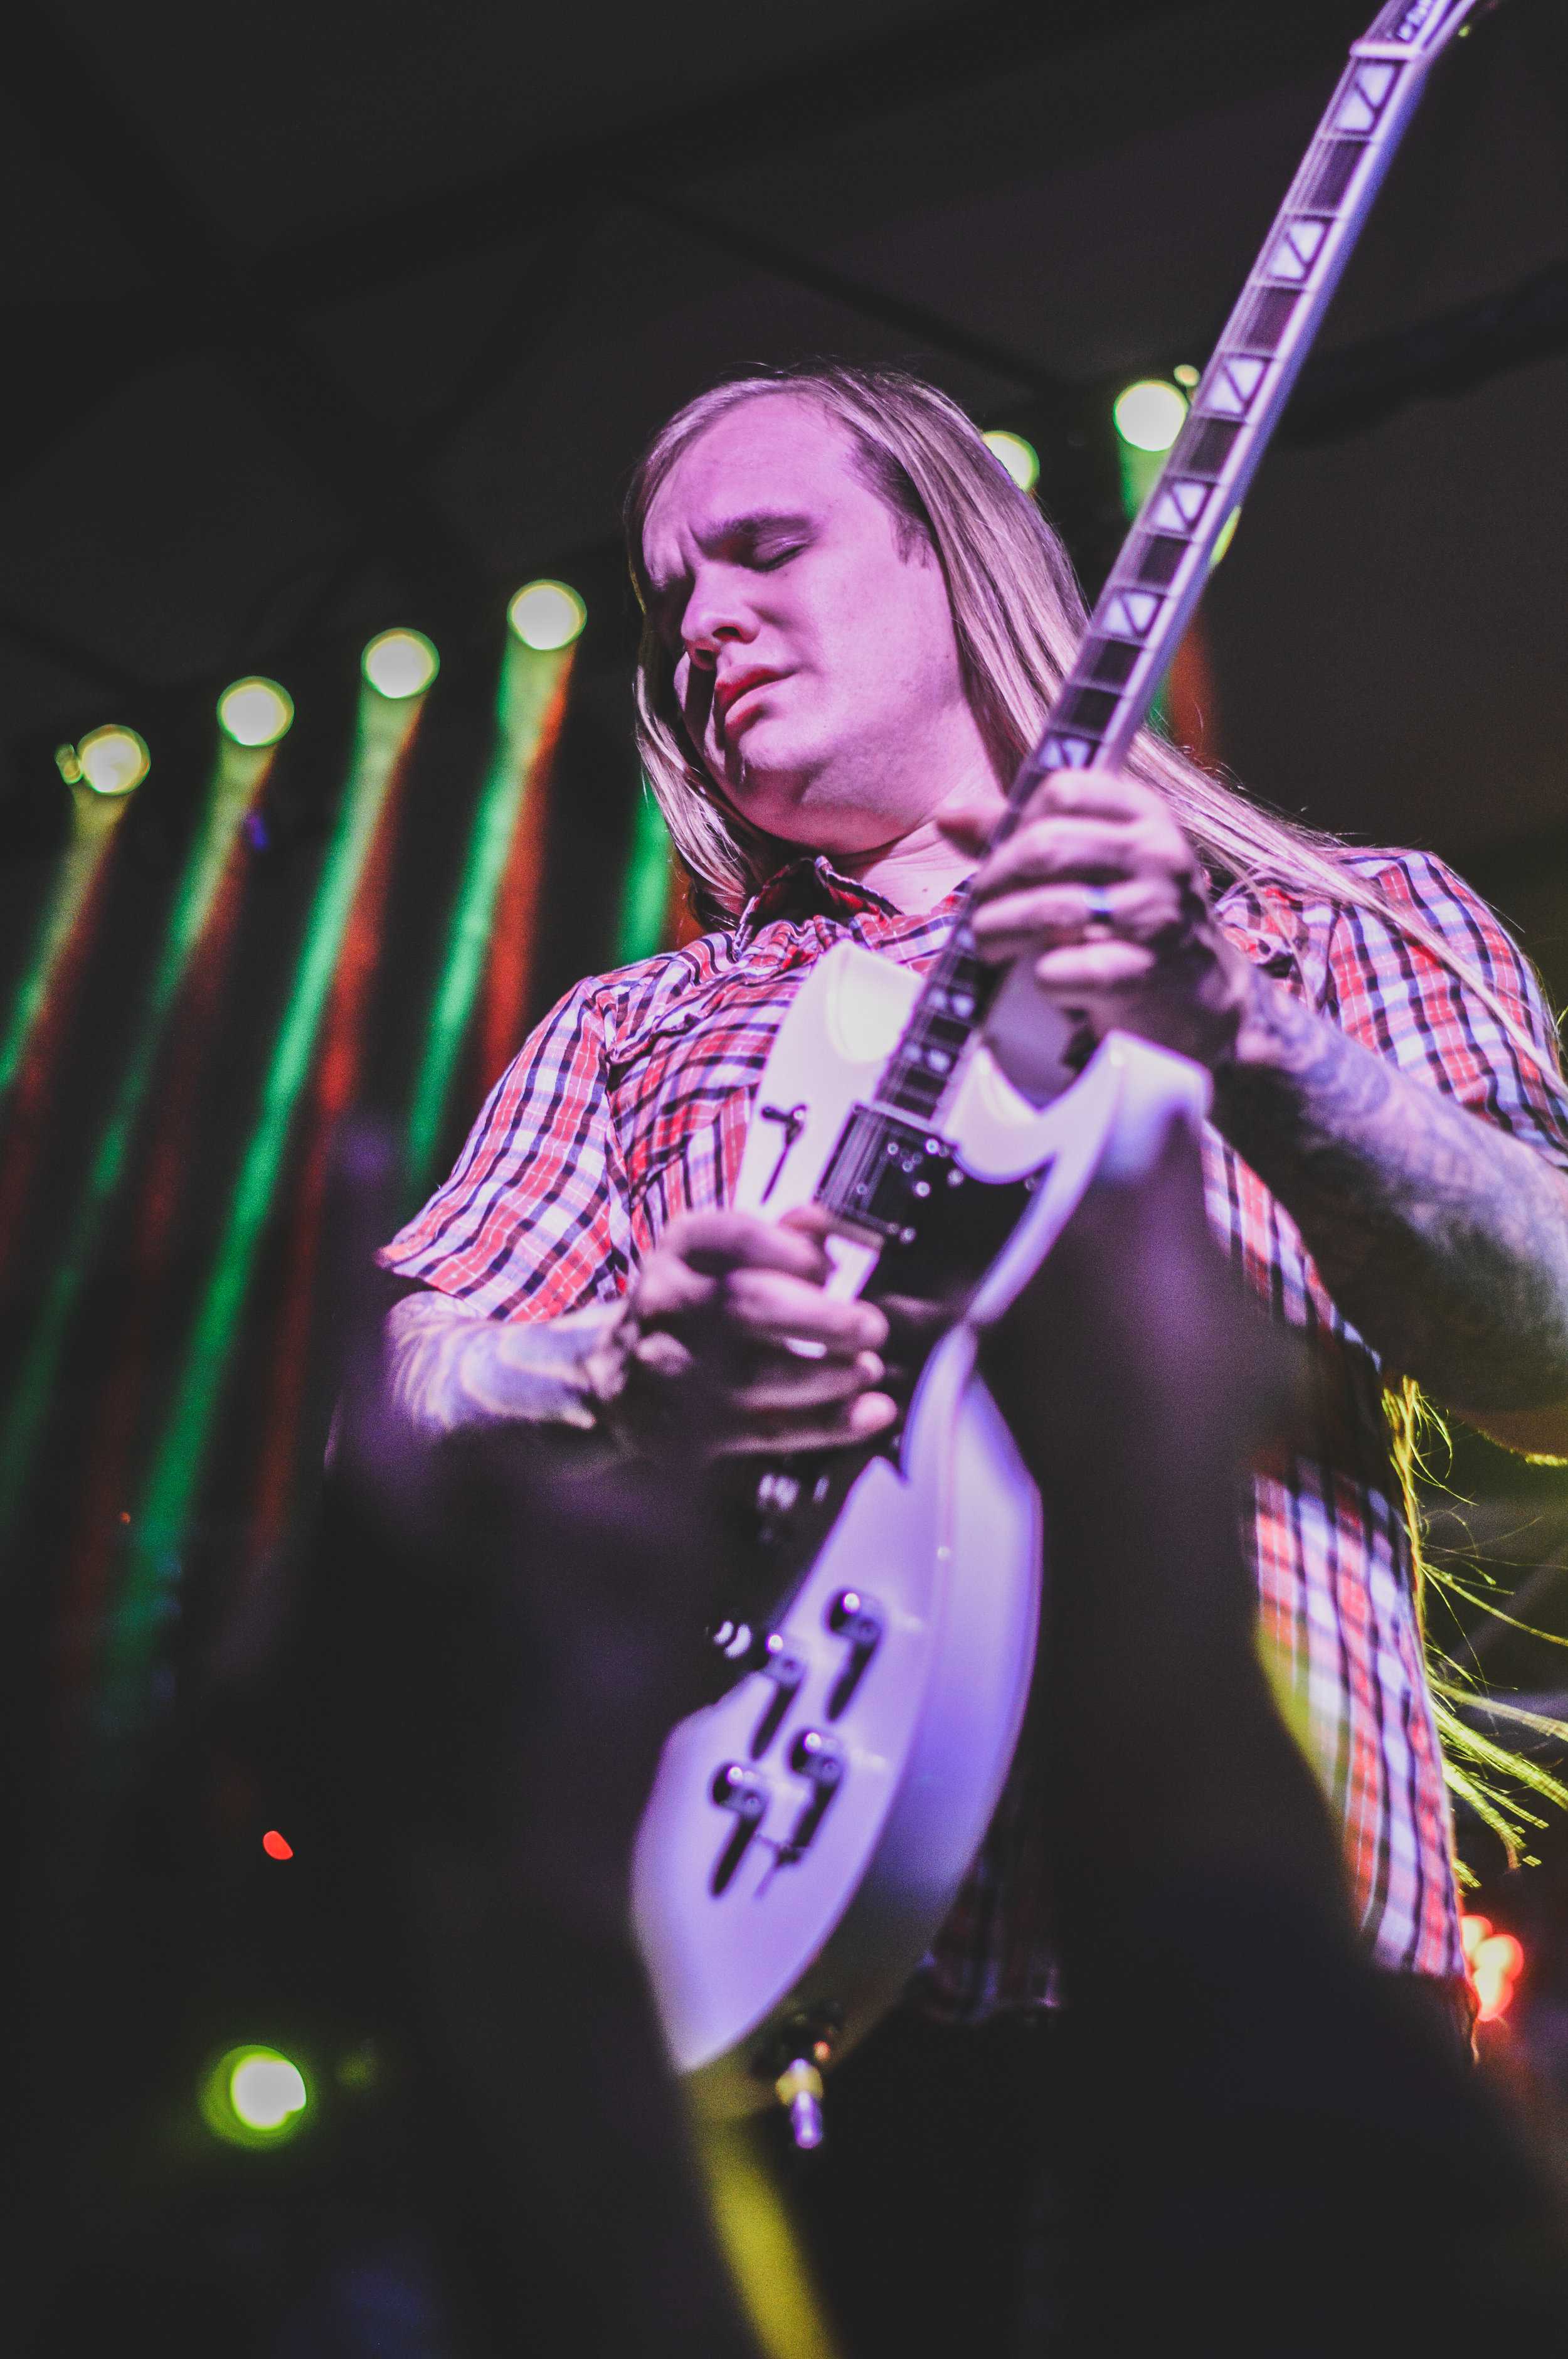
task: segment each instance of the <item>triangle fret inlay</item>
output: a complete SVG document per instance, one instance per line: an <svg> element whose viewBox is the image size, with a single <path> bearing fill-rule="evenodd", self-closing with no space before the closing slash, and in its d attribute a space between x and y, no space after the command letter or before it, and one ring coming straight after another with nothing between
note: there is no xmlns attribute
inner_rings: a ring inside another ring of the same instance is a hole
<svg viewBox="0 0 1568 2359"><path fill-rule="evenodd" d="M1107 609L1103 628L1115 636L1141 641L1146 637L1163 601L1151 593L1135 590L1116 592Z"/></svg>
<svg viewBox="0 0 1568 2359"><path fill-rule="evenodd" d="M1238 355L1224 362L1216 373L1213 382L1206 390L1205 407L1222 415L1245 416L1251 404L1268 365L1264 360Z"/></svg>
<svg viewBox="0 0 1568 2359"><path fill-rule="evenodd" d="M1180 481L1171 485L1159 501L1150 519L1151 525L1158 530L1181 532L1195 527L1201 517L1211 490L1209 485L1189 481Z"/></svg>
<svg viewBox="0 0 1568 2359"><path fill-rule="evenodd" d="M1375 127L1396 78L1397 68L1385 61L1370 61L1363 65L1335 115L1335 129L1352 135L1366 135Z"/></svg>
<svg viewBox="0 0 1568 2359"><path fill-rule="evenodd" d="M1269 276L1299 284L1305 281L1325 237L1328 224L1321 220L1303 217L1291 223L1271 252L1268 266Z"/></svg>

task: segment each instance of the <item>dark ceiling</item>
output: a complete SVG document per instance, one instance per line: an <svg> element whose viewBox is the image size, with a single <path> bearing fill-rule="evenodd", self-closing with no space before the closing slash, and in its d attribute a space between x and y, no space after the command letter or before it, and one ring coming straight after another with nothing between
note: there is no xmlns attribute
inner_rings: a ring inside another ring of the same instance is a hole
<svg viewBox="0 0 1568 2359"><path fill-rule="evenodd" d="M282 669L395 619L456 636L492 633L504 591L546 567L609 582L618 492L641 440L668 408L723 368L826 349L922 366L986 419L1033 430L1079 549L1105 498L1108 392L1126 371L1202 357L1368 7L1151 0L955 8L926 0L797 0L788 11L540 9L280 0L264 16L57 0L12 10L0 93L11 421L0 464L0 728L12 810L49 791L52 737L192 700L240 669ZM1209 601L1222 747L1260 790L1366 836L1419 836L1461 851L1567 821L1568 666L1561 660L1562 551L1568 543L1568 365L1552 329L1519 348L1484 334L1468 390L1434 398L1401 346L1389 415L1359 397L1271 458ZM1515 288L1568 258L1568 38L1559 0L1515 0L1445 60L1331 320L1325 350L1351 350ZM584 692L611 707L625 635L585 649Z"/></svg>

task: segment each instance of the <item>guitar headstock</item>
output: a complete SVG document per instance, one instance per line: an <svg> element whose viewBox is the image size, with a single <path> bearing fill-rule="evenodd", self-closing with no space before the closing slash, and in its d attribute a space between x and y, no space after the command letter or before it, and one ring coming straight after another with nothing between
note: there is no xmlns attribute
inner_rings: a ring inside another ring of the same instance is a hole
<svg viewBox="0 0 1568 2359"><path fill-rule="evenodd" d="M1492 12L1501 0L1394 0L1377 18L1367 39L1369 44L1393 43L1408 53L1433 58L1470 22Z"/></svg>

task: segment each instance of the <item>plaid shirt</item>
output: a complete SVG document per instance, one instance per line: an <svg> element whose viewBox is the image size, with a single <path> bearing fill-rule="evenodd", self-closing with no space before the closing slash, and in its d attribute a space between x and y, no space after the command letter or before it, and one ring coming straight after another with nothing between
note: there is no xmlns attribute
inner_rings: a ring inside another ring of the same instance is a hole
<svg viewBox="0 0 1568 2359"><path fill-rule="evenodd" d="M546 1019L493 1088L450 1179L381 1256L388 1267L499 1319L556 1323L541 1337L541 1379L557 1386L557 1414L588 1422L584 1393L570 1385L570 1335L595 1332L671 1217L726 1201L737 1174L752 1098L776 1028L804 972L844 938L918 969L935 953L950 911L906 915L817 859L781 871L729 930L577 986ZM1463 1975L1448 1803L1423 1672L1410 1539L1391 1452L1379 1360L1335 1308L1287 1212L1216 1132L1205 1139L1208 1208L1216 1234L1274 1315L1303 1332L1321 1369L1322 1427L1314 1451L1255 1481L1243 1521L1268 1633L1305 1700L1320 1769L1341 1820L1350 1883L1372 1955L1388 1966L1443 1976ZM1568 1169L1568 1092L1557 1077L1555 1034L1529 965L1484 905L1437 860L1419 853L1362 853L1352 867L1456 947L1547 1056L1551 1082L1530 1066L1475 995L1390 924L1334 903L1306 903L1275 885L1235 885L1217 906L1228 934L1266 973L1419 1083L1445 1093ZM963 2019L1043 1997L1049 1971L1041 1804L1022 1757L980 1854L923 1974L925 2003Z"/></svg>

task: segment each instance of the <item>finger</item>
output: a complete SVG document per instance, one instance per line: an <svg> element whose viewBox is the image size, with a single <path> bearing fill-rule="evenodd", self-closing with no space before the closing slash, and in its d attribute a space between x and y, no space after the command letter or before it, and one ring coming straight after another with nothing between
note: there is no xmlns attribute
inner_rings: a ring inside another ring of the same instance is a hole
<svg viewBox="0 0 1568 2359"><path fill-rule="evenodd" d="M1129 875L1137 864L1141 844L1134 835L1132 825L1065 814L1022 828L982 864L974 880L974 892L979 900L991 897L1018 882L1043 883L1071 875L1103 881Z"/></svg>
<svg viewBox="0 0 1568 2359"><path fill-rule="evenodd" d="M981 853L988 847L1008 807L1004 798L997 797L936 812L935 816L938 831L959 849Z"/></svg>
<svg viewBox="0 0 1568 2359"><path fill-rule="evenodd" d="M1155 790L1118 773L1098 769L1077 770L1062 769L1051 772L1033 790L1024 809L1025 821L1070 813L1130 821L1149 815L1152 810L1163 814L1165 807Z"/></svg>
<svg viewBox="0 0 1568 2359"><path fill-rule="evenodd" d="M824 1240L833 1233L833 1217L825 1205L813 1201L795 1207L784 1215L779 1225L787 1230L814 1239Z"/></svg>
<svg viewBox="0 0 1568 2359"><path fill-rule="evenodd" d="M976 891L985 899L1016 885L1076 879L1102 882L1121 876L1132 881L1152 880L1174 886L1194 877L1195 863L1191 849L1179 831L1161 818L1121 823L1067 817L1031 823L998 850L976 877Z"/></svg>
<svg viewBox="0 0 1568 2359"><path fill-rule="evenodd" d="M1034 961L1033 974L1040 985L1056 998L1071 1005L1075 999L1134 988L1145 983L1158 962L1156 953L1145 945L1118 939L1080 942L1046 951Z"/></svg>
<svg viewBox="0 0 1568 2359"><path fill-rule="evenodd" d="M993 960L1011 959L1062 942L1107 938L1107 934L1152 944L1180 924L1183 913L1180 896L1171 884L1150 879L1095 888L1096 897L1078 880L1008 895L976 909L971 927L982 955Z"/></svg>
<svg viewBox="0 0 1568 2359"><path fill-rule="evenodd" d="M892 1425L899 1414L896 1404L885 1394L863 1393L835 1414L758 1418L741 1430L719 1439L714 1445L718 1454L727 1456L770 1455L847 1447L866 1440Z"/></svg>
<svg viewBox="0 0 1568 2359"><path fill-rule="evenodd" d="M849 1360L803 1360L783 1353L770 1353L749 1380L730 1388L728 1397L732 1408L747 1415L793 1412L852 1401L859 1395L871 1391L882 1382L885 1373L881 1358L868 1351Z"/></svg>
<svg viewBox="0 0 1568 2359"><path fill-rule="evenodd" d="M660 1241L660 1250L676 1255L691 1268L707 1276L721 1276L741 1266L768 1267L784 1271L813 1283L822 1284L832 1268L820 1238L805 1233L798 1223L786 1227L749 1213L726 1209L682 1215L670 1223Z"/></svg>
<svg viewBox="0 0 1568 2359"><path fill-rule="evenodd" d="M719 1288L719 1307L727 1323L752 1340L777 1343L794 1340L821 1344L829 1352L849 1356L862 1350L880 1350L888 1334L886 1316L874 1305L858 1300L841 1300L785 1274L752 1269L731 1271Z"/></svg>

